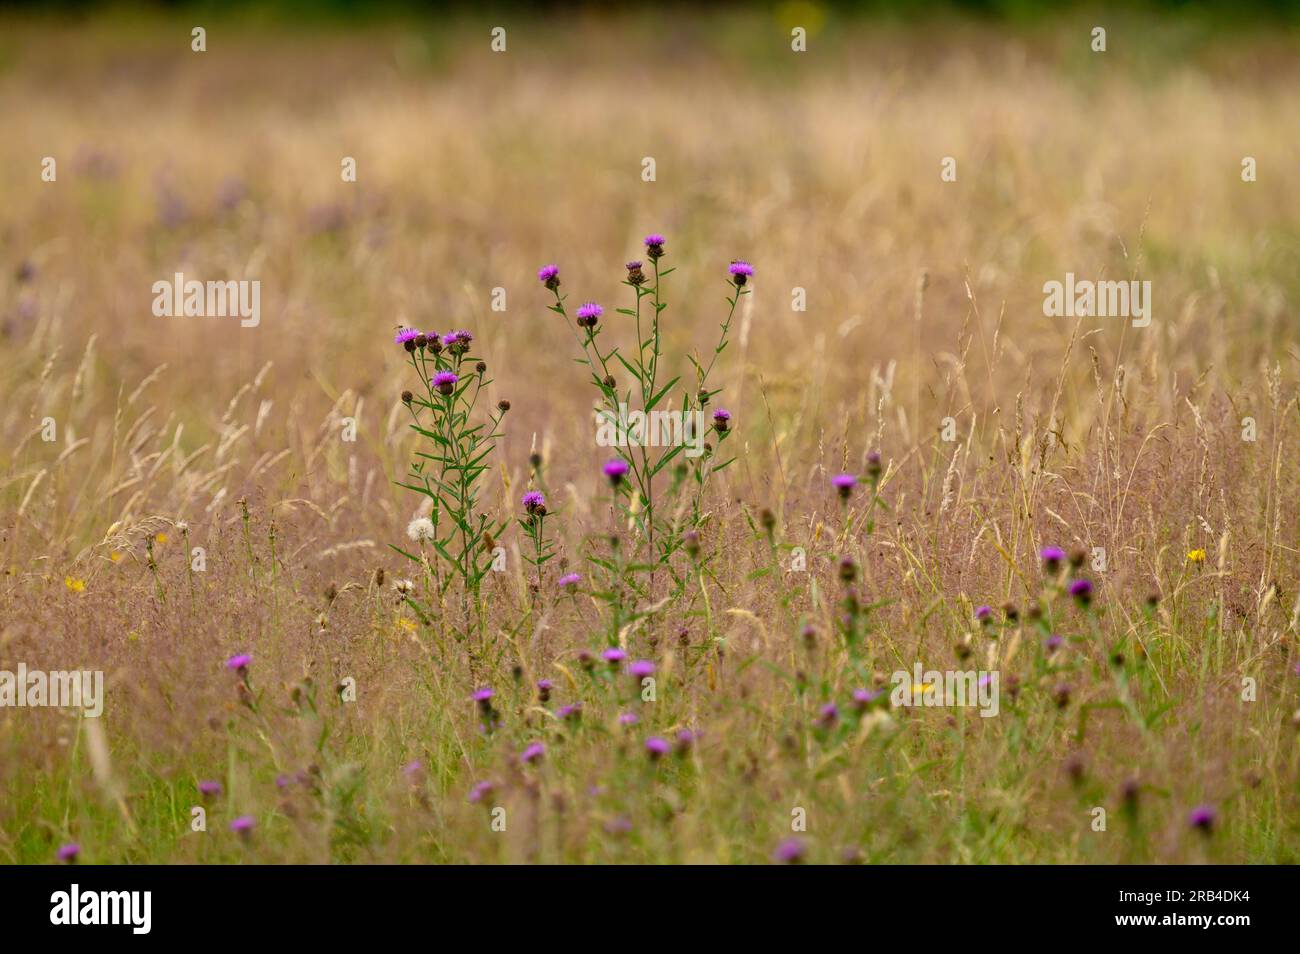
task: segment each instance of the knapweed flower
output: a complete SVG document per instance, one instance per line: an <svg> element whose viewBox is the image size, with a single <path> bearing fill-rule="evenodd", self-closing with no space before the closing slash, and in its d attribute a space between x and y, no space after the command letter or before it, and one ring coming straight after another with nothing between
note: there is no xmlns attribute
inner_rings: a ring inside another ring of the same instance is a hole
<svg viewBox="0 0 1300 954"><path fill-rule="evenodd" d="M603 309L599 304L592 302L587 302L579 306L576 312L576 318L578 326L593 330L603 313Z"/></svg>
<svg viewBox="0 0 1300 954"><path fill-rule="evenodd" d="M729 429L732 416L730 412L722 408L717 408L713 414L714 429L720 433L725 433Z"/></svg>
<svg viewBox="0 0 1300 954"><path fill-rule="evenodd" d="M829 702L822 706L819 711L817 720L818 724L825 728L830 728L839 720L839 711L837 705L833 702Z"/></svg>
<svg viewBox="0 0 1300 954"><path fill-rule="evenodd" d="M741 287L745 285L748 278L753 276L754 272L752 266L748 263L742 260L733 260L729 267L729 273L737 287Z"/></svg>
<svg viewBox="0 0 1300 954"><path fill-rule="evenodd" d="M868 452L866 460L867 472L870 479L874 482L879 478L882 472L882 461L880 453L876 451Z"/></svg>
<svg viewBox="0 0 1300 954"><path fill-rule="evenodd" d="M495 693L491 687L484 687L477 690L472 694L471 699L477 703L482 707L490 706L490 701Z"/></svg>
<svg viewBox="0 0 1300 954"><path fill-rule="evenodd" d="M553 684L551 680L547 679L542 679L537 681L536 686L539 701L544 702L549 701L551 692L553 688Z"/></svg>
<svg viewBox="0 0 1300 954"><path fill-rule="evenodd" d="M453 392L456 385L459 379L456 373L448 371L443 371L436 374L433 379L433 385L439 393L445 396L450 396Z"/></svg>
<svg viewBox="0 0 1300 954"><path fill-rule="evenodd" d="M405 346L408 351L415 351L415 339L422 333L416 329L408 328L403 328L398 331L394 337L394 342Z"/></svg>
<svg viewBox="0 0 1300 954"><path fill-rule="evenodd" d="M676 742L675 747L676 753L680 756L687 754L694 743L696 739L696 734L689 729L683 728L678 731L676 735Z"/></svg>
<svg viewBox="0 0 1300 954"><path fill-rule="evenodd" d="M410 521L407 528L407 537L414 542L432 541L436 535L435 527L429 517L418 517Z"/></svg>
<svg viewBox="0 0 1300 954"><path fill-rule="evenodd" d="M1189 825L1194 828L1206 833L1211 831L1217 819L1217 813L1211 805L1202 805L1195 808L1189 813L1188 820Z"/></svg>
<svg viewBox="0 0 1300 954"><path fill-rule="evenodd" d="M222 791L222 786L219 781L211 780L202 780L197 783L197 788L200 794L206 797L215 797L220 795Z"/></svg>
<svg viewBox="0 0 1300 954"><path fill-rule="evenodd" d="M232 820L229 825L229 830L242 836L246 836L250 834L256 823L255 819L250 815L241 815Z"/></svg>
<svg viewBox="0 0 1300 954"><path fill-rule="evenodd" d="M526 493L522 496L521 501L522 505L527 513L531 515L545 515L546 511L546 504L544 496L541 492L533 490Z"/></svg>
<svg viewBox="0 0 1300 954"><path fill-rule="evenodd" d="M80 853L81 849L78 843L73 842L61 845L57 851L56 856L59 861L69 864L75 862Z"/></svg>
<svg viewBox="0 0 1300 954"><path fill-rule="evenodd" d="M246 673L252 661L252 655L245 653L233 656L226 661L225 665L227 669L237 673L242 676Z"/></svg>
<svg viewBox="0 0 1300 954"><path fill-rule="evenodd" d="M855 475L847 473L840 473L831 478L831 482L841 498L847 500L857 483L857 479Z"/></svg>
<svg viewBox="0 0 1300 954"><path fill-rule="evenodd" d="M558 708L556 714L561 720L572 721L580 720L583 709L582 701L578 701Z"/></svg>
<svg viewBox="0 0 1300 954"><path fill-rule="evenodd" d="M802 840L793 837L785 839L779 843L773 853L773 860L778 863L793 864L801 862L806 854L806 849Z"/></svg>
<svg viewBox="0 0 1300 954"><path fill-rule="evenodd" d="M1061 548L1054 546L1046 546L1040 552L1040 557L1046 569L1050 572L1055 572L1066 558L1066 554Z"/></svg>
<svg viewBox="0 0 1300 954"><path fill-rule="evenodd" d="M409 762L402 767L402 774L408 779L414 782L418 779L423 771L423 766L420 760L416 759Z"/></svg>
<svg viewBox="0 0 1300 954"><path fill-rule="evenodd" d="M544 757L545 751L544 745L540 742L533 742L526 746L521 753L520 760L523 764L534 764L541 761Z"/></svg>
<svg viewBox="0 0 1300 954"><path fill-rule="evenodd" d="M656 260L662 257L665 253L663 247L666 242L665 237L657 232L646 236L644 240L648 257L652 260Z"/></svg>
<svg viewBox="0 0 1300 954"><path fill-rule="evenodd" d="M633 285L640 285L644 283L646 279L642 269L642 262L634 260L626 263L627 275L627 281Z"/></svg>
<svg viewBox="0 0 1300 954"><path fill-rule="evenodd" d="M1064 640L1059 634L1051 634L1044 642L1044 647L1049 653L1053 652L1063 644Z"/></svg>
<svg viewBox="0 0 1300 954"><path fill-rule="evenodd" d="M560 283L558 265L553 264L544 266L538 270L537 275L539 281L543 283L546 288L553 291L559 287Z"/></svg>
<svg viewBox="0 0 1300 954"><path fill-rule="evenodd" d="M665 755L671 750L668 742L662 738L657 736L653 736L646 739L645 748L648 755L653 761Z"/></svg>
<svg viewBox="0 0 1300 954"><path fill-rule="evenodd" d="M614 486L619 485L629 469L627 462L618 457L607 462L603 467L603 471L606 476Z"/></svg>
<svg viewBox="0 0 1300 954"><path fill-rule="evenodd" d="M1080 604L1086 605L1090 602L1094 589L1093 583L1089 580L1080 578L1072 582L1069 587L1069 593L1076 598Z"/></svg>
<svg viewBox="0 0 1300 954"><path fill-rule="evenodd" d="M463 354L468 351L473 339L472 333L464 329L452 331L441 338L441 344L454 354Z"/></svg>
<svg viewBox="0 0 1300 954"><path fill-rule="evenodd" d="M495 786L493 782L484 780L475 784L470 791L468 799L470 803L476 804L481 802L494 790Z"/></svg>
<svg viewBox="0 0 1300 954"><path fill-rule="evenodd" d="M621 726L631 726L637 724L639 721L639 716L634 712L625 712L620 714L618 721Z"/></svg>
<svg viewBox="0 0 1300 954"><path fill-rule="evenodd" d="M628 666L628 671L631 676L639 680L653 675L655 670L655 666L653 662L648 660L637 660Z"/></svg>
<svg viewBox="0 0 1300 954"><path fill-rule="evenodd" d="M566 590L575 587L582 579L581 575L577 573L571 573L563 576L557 581L559 587Z"/></svg>
<svg viewBox="0 0 1300 954"><path fill-rule="evenodd" d="M981 605L975 609L975 619L981 623L988 623L991 621L993 612L991 607L987 605Z"/></svg>
<svg viewBox="0 0 1300 954"><path fill-rule="evenodd" d="M622 649L615 647L604 650L601 655L610 665L616 665L626 659L626 653Z"/></svg>
<svg viewBox="0 0 1300 954"><path fill-rule="evenodd" d="M862 688L852 691L852 697L855 709L859 711L864 711L881 695L881 691L873 691Z"/></svg>
<svg viewBox="0 0 1300 954"><path fill-rule="evenodd" d="M1202 548L1199 548L1188 551L1187 555L1187 561L1194 563L1203 563L1206 558L1206 551Z"/></svg>

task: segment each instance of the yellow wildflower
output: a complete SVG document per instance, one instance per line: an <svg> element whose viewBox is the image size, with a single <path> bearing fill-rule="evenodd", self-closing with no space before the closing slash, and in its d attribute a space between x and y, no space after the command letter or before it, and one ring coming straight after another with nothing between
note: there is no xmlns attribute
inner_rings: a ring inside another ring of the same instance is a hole
<svg viewBox="0 0 1300 954"><path fill-rule="evenodd" d="M1190 550L1187 554L1187 561L1194 563L1203 563L1206 558L1206 551L1202 548Z"/></svg>
<svg viewBox="0 0 1300 954"><path fill-rule="evenodd" d="M65 576L65 587L70 591L78 593L84 592L86 585L84 580L78 579L71 576Z"/></svg>

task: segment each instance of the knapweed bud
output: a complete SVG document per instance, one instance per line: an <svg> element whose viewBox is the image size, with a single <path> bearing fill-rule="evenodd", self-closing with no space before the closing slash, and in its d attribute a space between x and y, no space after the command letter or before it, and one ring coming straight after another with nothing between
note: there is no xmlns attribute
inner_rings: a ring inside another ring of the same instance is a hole
<svg viewBox="0 0 1300 954"><path fill-rule="evenodd" d="M498 400L497 406L500 411L507 412L511 409L511 402L506 399Z"/></svg>
<svg viewBox="0 0 1300 954"><path fill-rule="evenodd" d="M710 400L710 393L705 389L701 388L697 393L697 400L701 407L707 406Z"/></svg>
<svg viewBox="0 0 1300 954"><path fill-rule="evenodd" d="M425 349L428 343L428 338L426 334L420 333L414 340L415 344L418 349Z"/></svg>
<svg viewBox="0 0 1300 954"><path fill-rule="evenodd" d="M806 649L811 650L815 647L816 643L817 631L815 627L812 623L806 623L801 630L801 636Z"/></svg>
<svg viewBox="0 0 1300 954"><path fill-rule="evenodd" d="M477 373L481 375L485 373L487 369L486 363L480 360L481 361L476 362L475 369Z"/></svg>
<svg viewBox="0 0 1300 954"><path fill-rule="evenodd" d="M543 461L542 455L537 452L532 452L529 457L530 465L534 471L538 470L542 467Z"/></svg>
<svg viewBox="0 0 1300 954"><path fill-rule="evenodd" d="M606 375L603 381L604 386L611 391L615 389L617 385L617 380L611 375Z"/></svg>
<svg viewBox="0 0 1300 954"><path fill-rule="evenodd" d="M767 533L771 534L776 525L776 518L773 512L768 508L761 508L759 515L759 520L760 524Z"/></svg>
<svg viewBox="0 0 1300 954"><path fill-rule="evenodd" d="M881 456L877 451L873 451L867 454L866 463L866 471L870 479L874 481L880 477L882 470Z"/></svg>
<svg viewBox="0 0 1300 954"><path fill-rule="evenodd" d="M1062 683L1056 686L1053 691L1053 698L1058 708L1064 708L1069 704L1071 693L1071 687L1067 684Z"/></svg>
<svg viewBox="0 0 1300 954"><path fill-rule="evenodd" d="M401 393L401 400L403 404L409 405L412 403L414 396L410 390L403 390Z"/></svg>
<svg viewBox="0 0 1300 954"><path fill-rule="evenodd" d="M693 558L697 557L700 551L700 537L698 531L689 528L683 535L683 546L687 553Z"/></svg>
<svg viewBox="0 0 1300 954"><path fill-rule="evenodd" d="M856 573L856 564L851 556L845 555L839 560L839 575L842 581L850 583L855 579Z"/></svg>
<svg viewBox="0 0 1300 954"><path fill-rule="evenodd" d="M1087 552L1082 548L1073 548L1070 553L1069 560L1071 567L1077 569L1083 565L1087 558Z"/></svg>

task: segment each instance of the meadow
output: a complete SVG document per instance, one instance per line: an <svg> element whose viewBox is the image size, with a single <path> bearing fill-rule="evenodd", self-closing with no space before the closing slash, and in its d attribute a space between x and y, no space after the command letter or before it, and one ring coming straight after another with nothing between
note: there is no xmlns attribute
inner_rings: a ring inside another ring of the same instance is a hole
<svg viewBox="0 0 1300 954"><path fill-rule="evenodd" d="M103 712L0 706L0 861L122 863L1124 863L1300 861L1300 624L1297 297L1300 293L1300 48L1291 29L1112 16L1104 54L1089 49L1092 20L859 22L801 4L784 13L511 15L498 53L487 20L336 25L213 20L197 53L188 20L135 16L0 20L0 669L102 670ZM707 447L691 458L601 445L594 410L626 403L701 412ZM1150 282L1151 322L1044 314L1044 284L1067 278ZM174 277L260 282L260 318L155 315L153 284ZM896 705L892 676L919 671L998 673L998 709ZM790 22L807 22L807 52L790 50ZM576 321L587 302L603 308L590 331Z"/></svg>

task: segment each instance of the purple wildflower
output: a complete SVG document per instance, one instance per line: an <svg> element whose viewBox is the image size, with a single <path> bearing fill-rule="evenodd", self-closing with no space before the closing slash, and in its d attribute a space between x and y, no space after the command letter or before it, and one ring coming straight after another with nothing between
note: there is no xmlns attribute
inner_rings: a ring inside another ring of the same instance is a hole
<svg viewBox="0 0 1300 954"><path fill-rule="evenodd" d="M657 232L646 236L644 240L648 256L652 261L656 261L665 254L663 247L666 242L665 237Z"/></svg>
<svg viewBox="0 0 1300 954"><path fill-rule="evenodd" d="M472 694L471 699L481 705L489 703L494 694L493 688L488 687L484 687L477 690Z"/></svg>
<svg viewBox="0 0 1300 954"><path fill-rule="evenodd" d="M247 836L255 826L255 819L250 815L241 815L232 820L229 825L229 830L243 836Z"/></svg>
<svg viewBox="0 0 1300 954"><path fill-rule="evenodd" d="M1047 570L1054 572L1066 558L1064 550L1055 546L1048 546L1041 549L1040 553L1040 557Z"/></svg>
<svg viewBox="0 0 1300 954"><path fill-rule="evenodd" d="M649 757L653 760L657 759L666 754L671 750L668 742L662 738L657 736L653 736L646 739L645 746L646 751Z"/></svg>
<svg viewBox="0 0 1300 954"><path fill-rule="evenodd" d="M538 491L535 490L525 493L521 499L521 502L527 513L531 515L545 514L546 510L546 502L543 494Z"/></svg>
<svg viewBox="0 0 1300 954"><path fill-rule="evenodd" d="M544 266L538 270L537 275L539 281L543 283L548 290L555 290L560 285L558 265L552 264Z"/></svg>
<svg viewBox="0 0 1300 954"><path fill-rule="evenodd" d="M615 665L626 659L627 653L619 648L614 647L604 650L601 655L610 665Z"/></svg>
<svg viewBox="0 0 1300 954"><path fill-rule="evenodd" d="M676 750L678 755L683 755L687 754L697 738L696 734L689 729L683 728L678 731L676 735Z"/></svg>
<svg viewBox="0 0 1300 954"><path fill-rule="evenodd" d="M495 787L493 782L485 780L475 784L471 790L468 799L470 803L476 804L480 802L493 791Z"/></svg>
<svg viewBox="0 0 1300 954"><path fill-rule="evenodd" d="M1213 806L1207 804L1193 808L1188 817L1188 822L1190 826L1207 833L1212 829L1217 819L1217 813Z"/></svg>
<svg viewBox="0 0 1300 954"><path fill-rule="evenodd" d="M433 379L433 385L439 393L445 396L450 396L453 392L456 385L459 379L456 373L449 371L437 372Z"/></svg>
<svg viewBox="0 0 1300 954"><path fill-rule="evenodd" d="M806 854L805 844L800 839L791 837L783 840L777 846L773 853L773 860L778 863L793 864L801 862Z"/></svg>
<svg viewBox="0 0 1300 954"><path fill-rule="evenodd" d="M639 680L653 675L655 668L654 663L648 660L637 660L629 666L628 671L630 675Z"/></svg>
<svg viewBox="0 0 1300 954"><path fill-rule="evenodd" d="M639 721L639 716L633 712L625 712L620 715L618 721L621 726L629 726L637 724Z"/></svg>
<svg viewBox="0 0 1300 954"><path fill-rule="evenodd" d="M603 471L613 485L617 486L628 472L629 468L627 462L618 457L607 462L603 467Z"/></svg>
<svg viewBox="0 0 1300 954"><path fill-rule="evenodd" d="M841 498L847 500L857 483L857 476L847 473L840 473L831 478L831 482L839 494Z"/></svg>
<svg viewBox="0 0 1300 954"><path fill-rule="evenodd" d="M874 700L880 696L880 692L875 692L862 688L852 691L852 697L855 709L859 711L864 711Z"/></svg>
<svg viewBox="0 0 1300 954"><path fill-rule="evenodd" d="M405 345L409 342L413 343L416 338L422 333L418 330L410 328L403 328L398 331L394 337L394 343ZM406 350L413 350L411 347Z"/></svg>
<svg viewBox="0 0 1300 954"><path fill-rule="evenodd" d="M976 620L982 623L986 623L990 621L992 617L992 608L987 605L980 605L975 611L975 616Z"/></svg>
<svg viewBox="0 0 1300 954"><path fill-rule="evenodd" d="M538 701L545 702L549 701L551 691L553 687L552 681L548 679L542 679L537 681L536 686L538 693Z"/></svg>
<svg viewBox="0 0 1300 954"><path fill-rule="evenodd" d="M227 669L235 672L242 676L246 673L248 668L251 664L252 658L251 654L244 653L233 656L226 661L225 665Z"/></svg>
<svg viewBox="0 0 1300 954"><path fill-rule="evenodd" d="M66 863L74 863L80 854L81 849L79 843L71 842L61 845L57 851L56 856L59 861Z"/></svg>
<svg viewBox="0 0 1300 954"><path fill-rule="evenodd" d="M1077 599L1082 604L1086 605L1091 599L1094 589L1093 583L1089 580L1080 578L1072 582L1069 587L1069 593Z"/></svg>
<svg viewBox="0 0 1300 954"><path fill-rule="evenodd" d="M729 272L736 286L740 287L745 285L748 278L752 277L755 272L749 263L742 260L733 260L729 267Z"/></svg>
<svg viewBox="0 0 1300 954"><path fill-rule="evenodd" d="M413 781L417 779L423 770L423 764L417 759L409 762L403 766L402 771L403 775Z"/></svg>
<svg viewBox="0 0 1300 954"><path fill-rule="evenodd" d="M598 304L594 302L587 302L578 307L576 314L577 324L581 327L589 329L594 329L603 313L603 308Z"/></svg>
<svg viewBox="0 0 1300 954"><path fill-rule="evenodd" d="M731 413L723 408L719 408L713 412L713 420L715 429L720 433L725 433L729 428L732 417Z"/></svg>
<svg viewBox="0 0 1300 954"><path fill-rule="evenodd" d="M839 711L837 705L833 702L829 702L822 706L819 712L817 722L823 727L828 728L833 726L839 720Z"/></svg>
<svg viewBox="0 0 1300 954"><path fill-rule="evenodd" d="M582 578L580 574L574 573L563 575L558 581L558 585L562 588L567 588L575 586L580 582Z"/></svg>
<svg viewBox="0 0 1300 954"><path fill-rule="evenodd" d="M557 712L557 716L563 720L575 721L581 718L582 710L582 706L581 700L561 707Z"/></svg>
<svg viewBox="0 0 1300 954"><path fill-rule="evenodd" d="M1064 640L1059 634L1052 634L1045 640L1044 645L1048 652L1053 652L1063 644Z"/></svg>
<svg viewBox="0 0 1300 954"><path fill-rule="evenodd" d="M521 751L520 759L523 764L533 764L542 760L545 753L545 746L540 742L532 742Z"/></svg>
<svg viewBox="0 0 1300 954"><path fill-rule="evenodd" d="M220 795L222 791L222 786L219 781L211 780L202 780L197 783L197 788L200 794L206 797L215 797Z"/></svg>

